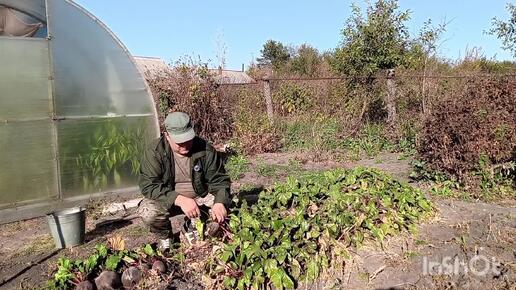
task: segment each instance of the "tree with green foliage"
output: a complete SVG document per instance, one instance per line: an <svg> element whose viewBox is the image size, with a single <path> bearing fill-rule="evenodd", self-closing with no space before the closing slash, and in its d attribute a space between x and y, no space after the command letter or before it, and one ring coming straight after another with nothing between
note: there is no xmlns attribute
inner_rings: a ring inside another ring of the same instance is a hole
<svg viewBox="0 0 516 290"><path fill-rule="evenodd" d="M378 0L373 4L369 4L365 18L358 6L352 4L352 14L346 22L346 26L341 32L343 40L340 47L335 50L334 55L330 60L330 64L333 70L340 74L352 77L348 84L353 88L357 89L357 84L362 83L365 90L356 95L364 95L362 107L359 118L362 119L366 112L372 120L382 118L387 113L388 120L394 124L396 117L394 98L379 99L379 94L373 85L374 75L382 70L391 69L408 64L412 44L406 24L410 17L409 11L398 11L399 6L397 0Z"/></svg>
<svg viewBox="0 0 516 290"><path fill-rule="evenodd" d="M260 49L261 57L257 59L258 64L263 66L264 65L272 65L276 69L280 68L282 65L286 64L290 57L289 49L279 41L272 40L268 40L263 46L262 51Z"/></svg>
<svg viewBox="0 0 516 290"><path fill-rule="evenodd" d="M511 3L507 3L507 9L511 17L508 21L503 21L495 17L492 20L492 27L487 33L495 36L502 41L502 48L509 51L516 58L516 5Z"/></svg>
<svg viewBox="0 0 516 290"><path fill-rule="evenodd" d="M297 48L296 53L290 62L290 68L292 72L297 73L301 75L312 77L317 73L318 67L322 61L322 59L317 49L308 44L303 44Z"/></svg>
<svg viewBox="0 0 516 290"><path fill-rule="evenodd" d="M409 11L398 11L399 6L396 0L379 0L373 5L369 5L365 19L359 7L354 4L352 6L352 14L346 22L346 26L341 32L343 38L341 46L336 49L334 56L330 64L335 71L341 74L352 76L365 76L369 77L383 69L391 69L404 64L406 61L406 55L410 48L410 42L408 30L405 22L409 20L410 16Z"/></svg>

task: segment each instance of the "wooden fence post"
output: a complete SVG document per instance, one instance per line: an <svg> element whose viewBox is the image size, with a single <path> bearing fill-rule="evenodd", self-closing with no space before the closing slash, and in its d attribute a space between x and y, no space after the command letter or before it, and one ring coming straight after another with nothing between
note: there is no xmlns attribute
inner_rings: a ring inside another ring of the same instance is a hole
<svg viewBox="0 0 516 290"><path fill-rule="evenodd" d="M391 126L395 125L396 121L396 101L395 103L396 97L395 72L395 69L389 69L387 72L387 98L386 102L387 112L387 123Z"/></svg>
<svg viewBox="0 0 516 290"><path fill-rule="evenodd" d="M274 121L274 117L272 99L271 95L270 80L268 79L263 79L263 90L266 104L268 119L271 125L273 125Z"/></svg>

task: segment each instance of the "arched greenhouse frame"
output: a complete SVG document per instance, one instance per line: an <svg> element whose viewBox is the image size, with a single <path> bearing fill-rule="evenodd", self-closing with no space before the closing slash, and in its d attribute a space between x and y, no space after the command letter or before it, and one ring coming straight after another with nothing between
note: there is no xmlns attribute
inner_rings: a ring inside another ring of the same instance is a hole
<svg viewBox="0 0 516 290"><path fill-rule="evenodd" d="M112 194L137 193L137 176L140 155L147 141L158 136L159 128L153 99L150 90L130 53L111 31L95 17L77 4L68 0L0 0L0 165L0 223L41 215L54 209L81 204L92 198Z"/></svg>

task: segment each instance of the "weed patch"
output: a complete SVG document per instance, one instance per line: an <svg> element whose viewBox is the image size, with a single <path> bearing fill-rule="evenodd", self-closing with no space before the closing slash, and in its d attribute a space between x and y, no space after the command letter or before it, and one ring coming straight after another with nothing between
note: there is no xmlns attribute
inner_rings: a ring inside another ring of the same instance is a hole
<svg viewBox="0 0 516 290"><path fill-rule="evenodd" d="M13 253L12 256L8 257L10 259L17 258L15 257L20 257L36 255L44 253L46 253L53 250L55 246L54 247L54 242L51 236L50 235L46 235L41 237L40 237L31 243L21 248L20 250Z"/></svg>
<svg viewBox="0 0 516 290"><path fill-rule="evenodd" d="M381 151L386 150L391 150L395 148L389 141L384 134L384 129L382 125L370 123L363 127L357 137L346 139L345 146L349 150L348 157L353 160L357 160L361 158L364 153L367 157L372 158L376 157Z"/></svg>
<svg viewBox="0 0 516 290"><path fill-rule="evenodd" d="M514 176L516 167L515 162L509 162L497 165L493 165L488 162L487 157L483 156L479 161L476 170L469 173L468 182L460 182L453 176L448 176L442 172L431 170L424 161L416 160L412 163L413 169L409 177L413 180L430 183L430 193L436 196L448 198L473 199L478 199L486 201L491 201L499 199L516 197L515 180Z"/></svg>
<svg viewBox="0 0 516 290"><path fill-rule="evenodd" d="M293 175L302 174L307 172L302 166L300 162L294 159L290 159L286 165L273 164L269 164L265 163L263 159L258 159L256 166L256 172L260 175L266 177L275 177Z"/></svg>
<svg viewBox="0 0 516 290"><path fill-rule="evenodd" d="M512 198L516 197L516 163L511 161L503 164L495 165L490 164L488 157L485 155L481 155L478 164L477 169L472 173L476 179L480 189L479 196L485 200L490 200L497 197L507 197Z"/></svg>
<svg viewBox="0 0 516 290"><path fill-rule="evenodd" d="M237 180L243 177L244 173L248 171L249 167L249 161L242 155L234 155L236 156L231 156L227 161L225 165L225 169L226 168L231 179L233 181Z"/></svg>
<svg viewBox="0 0 516 290"><path fill-rule="evenodd" d="M283 138L282 139L283 148L287 151L298 151L302 150L323 151L325 150L330 151L337 149L342 146L342 142L339 137L340 131L340 125L338 120L334 118L324 117L318 116L320 117L303 118L285 121L281 128Z"/></svg>
<svg viewBox="0 0 516 290"><path fill-rule="evenodd" d="M257 162L256 167L256 171L260 176L269 177L276 175L278 169L278 165L268 164L264 162L265 161L259 159Z"/></svg>

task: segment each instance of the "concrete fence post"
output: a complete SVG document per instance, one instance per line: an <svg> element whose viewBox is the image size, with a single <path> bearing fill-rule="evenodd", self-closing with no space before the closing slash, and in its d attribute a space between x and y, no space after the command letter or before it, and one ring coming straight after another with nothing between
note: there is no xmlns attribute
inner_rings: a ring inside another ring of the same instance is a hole
<svg viewBox="0 0 516 290"><path fill-rule="evenodd" d="M272 100L271 94L270 81L269 79L263 79L263 88L264 96L266 104L268 119L271 125L273 125L274 121L274 116Z"/></svg>
<svg viewBox="0 0 516 290"><path fill-rule="evenodd" d="M387 123L391 126L395 125L396 123L397 116L396 115L396 95L395 74L395 70L390 68L387 72L387 97L386 101L387 113Z"/></svg>

